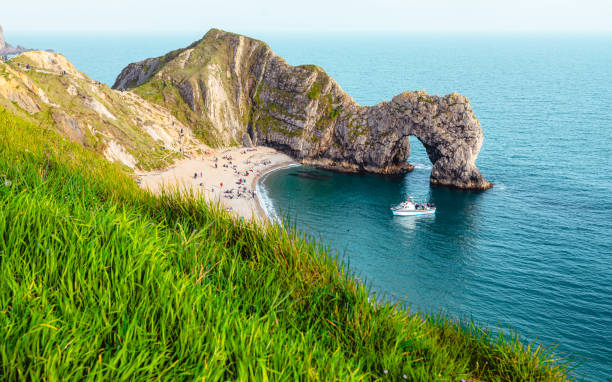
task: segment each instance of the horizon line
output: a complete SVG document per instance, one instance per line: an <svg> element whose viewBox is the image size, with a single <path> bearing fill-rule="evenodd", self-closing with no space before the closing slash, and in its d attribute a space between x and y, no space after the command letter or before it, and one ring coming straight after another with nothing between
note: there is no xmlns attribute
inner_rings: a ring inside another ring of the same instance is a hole
<svg viewBox="0 0 612 382"><path fill-rule="evenodd" d="M108 34L125 33L170 34L205 33L211 29L219 29L228 32L243 34L246 33L290 33L300 34L345 33L485 33L508 34L612 34L612 29L352 29L348 28L344 29L328 29L322 28L314 30L310 29L290 29L278 28L274 29L264 28L229 28L214 26L199 29L152 29L141 28L123 29L46 29L18 28L16 29L3 27L5 37L13 33L22 33L26 32L37 33L52 33L56 32L67 33L103 33Z"/></svg>

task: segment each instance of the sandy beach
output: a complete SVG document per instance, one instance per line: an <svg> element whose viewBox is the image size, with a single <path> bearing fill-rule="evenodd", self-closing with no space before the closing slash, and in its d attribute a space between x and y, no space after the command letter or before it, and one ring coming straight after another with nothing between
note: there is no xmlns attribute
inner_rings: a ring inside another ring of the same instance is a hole
<svg viewBox="0 0 612 382"><path fill-rule="evenodd" d="M219 149L208 149L206 154L194 159L186 159L175 163L172 167L159 171L139 173L140 186L157 194L163 188L170 189L178 187L182 191L193 190L194 193L202 195L207 199L214 202L219 202L238 215L247 219L257 219L263 222L267 220L265 213L259 202L256 192L256 182L259 177L267 172L279 167L296 163L292 158L285 154L269 147L258 146L256 147L242 147Z"/></svg>

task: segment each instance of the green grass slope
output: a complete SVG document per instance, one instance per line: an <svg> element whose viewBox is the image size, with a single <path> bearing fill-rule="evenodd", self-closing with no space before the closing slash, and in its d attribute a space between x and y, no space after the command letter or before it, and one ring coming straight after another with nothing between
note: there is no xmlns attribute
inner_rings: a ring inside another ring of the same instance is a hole
<svg viewBox="0 0 612 382"><path fill-rule="evenodd" d="M49 129L29 123L0 107L0 380L48 380L73 379L141 380L158 378L166 380L404 380L566 380L568 367L552 360L552 352L521 344L517 339L503 340L471 325L460 325L446 319L410 314L394 305L370 303L368 288L358 283L324 251L311 242L275 226L266 227L242 222L194 197L181 199L171 192L158 197L139 189L119 168Z"/></svg>

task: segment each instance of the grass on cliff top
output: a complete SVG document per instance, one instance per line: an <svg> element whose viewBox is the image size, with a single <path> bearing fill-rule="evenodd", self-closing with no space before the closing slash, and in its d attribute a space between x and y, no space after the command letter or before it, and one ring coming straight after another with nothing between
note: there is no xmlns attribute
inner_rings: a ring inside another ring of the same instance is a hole
<svg viewBox="0 0 612 382"><path fill-rule="evenodd" d="M277 226L264 227L240 221L194 197L180 199L171 192L158 197L141 190L115 166L53 132L19 119L0 107L0 379L15 380L99 379L116 380L194 380L294 380L298 379L383 380L461 380L565 380L568 365L552 361L553 352L521 344L518 340L493 336L469 324L460 325L446 319L409 314L394 305L370 303L368 289L357 282L323 249Z"/></svg>
<svg viewBox="0 0 612 382"><path fill-rule="evenodd" d="M179 156L160 149L163 143L152 138L147 132L135 125L135 111L129 107L119 94L106 86L95 84L88 79L81 79L73 76L42 72L38 72L33 62L23 55L19 55L6 63L0 63L0 76L4 73L8 74L5 67L10 66L28 78L44 92L51 102L60 106L49 106L39 98L37 94L31 94L37 102L41 111L32 115L15 104L9 105L11 97L3 97L0 93L0 105L4 105L17 114L34 123L48 124L54 124L61 129L61 123L56 121L63 111L76 121L77 127L70 127L65 123L63 129L70 131L74 134L80 136L83 145L97 152L103 152L106 147L102 136L110 136L136 158L138 167L146 171L166 167ZM104 106L116 119L105 118L84 103L88 99L94 99ZM17 83L16 88L27 86L14 75L13 77ZM66 90L73 85L78 95L72 95ZM31 70L22 70L26 64L31 64Z"/></svg>

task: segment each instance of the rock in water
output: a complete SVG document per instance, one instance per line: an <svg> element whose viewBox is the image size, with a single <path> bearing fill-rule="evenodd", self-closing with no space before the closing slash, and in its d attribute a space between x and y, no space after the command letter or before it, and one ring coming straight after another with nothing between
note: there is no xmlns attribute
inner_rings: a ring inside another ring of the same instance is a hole
<svg viewBox="0 0 612 382"><path fill-rule="evenodd" d="M2 26L0 24L0 50L5 48L6 46L6 44L4 38Z"/></svg>
<svg viewBox="0 0 612 382"><path fill-rule="evenodd" d="M19 50L13 47L13 46L5 41L4 38L2 26L0 24L0 56L3 56L11 54L17 54L22 53L20 52L26 49L18 45Z"/></svg>
<svg viewBox="0 0 612 382"><path fill-rule="evenodd" d="M363 171L387 174L401 173L413 169L407 160L410 154L409 136L414 136L422 142L433 165L430 184L477 190L488 189L493 185L484 179L475 164L483 139L483 133L467 98L455 93L443 97L429 95L422 91L401 93L391 100L374 106L360 106L322 69L314 65L292 66L276 55L265 43L239 35L212 29L200 40L183 49L171 52L164 56L128 65L117 78L113 88L132 89L143 97L167 107L176 117L189 124L212 144L228 145L243 141L246 132L253 143L279 148L305 163L345 171Z"/></svg>

